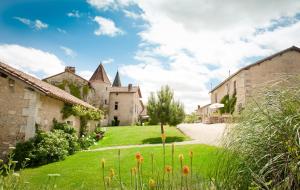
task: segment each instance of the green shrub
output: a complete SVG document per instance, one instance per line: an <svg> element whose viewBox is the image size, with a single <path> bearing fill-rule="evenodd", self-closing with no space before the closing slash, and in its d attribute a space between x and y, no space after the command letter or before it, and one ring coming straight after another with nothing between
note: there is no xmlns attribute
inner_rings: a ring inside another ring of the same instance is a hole
<svg viewBox="0 0 300 190"><path fill-rule="evenodd" d="M79 139L78 141L81 148L82 149L88 149L91 145L95 144L96 140L95 141L96 135L94 132L93 134L85 136L84 135L80 138Z"/></svg>
<svg viewBox="0 0 300 190"><path fill-rule="evenodd" d="M48 132L39 133L36 137L35 148L33 149L31 157L29 157L34 164L35 165L41 165L65 159L65 158L68 154L69 144L66 138L66 134L61 130L54 130L51 132L46 133Z"/></svg>
<svg viewBox="0 0 300 190"><path fill-rule="evenodd" d="M53 120L53 130L62 130L65 134L65 139L68 141L69 145L68 152L70 155L73 154L80 149L80 147L78 143L78 139L75 128L66 123L62 122L64 123L57 122L56 120Z"/></svg>
<svg viewBox="0 0 300 190"><path fill-rule="evenodd" d="M229 184L248 184L247 188L260 189L300 189L300 99L300 88L289 84L281 84L281 86L291 86L284 88L277 86L269 90L257 94L243 112L239 123L230 129L224 146L235 155L238 155L242 163L238 167L231 165L234 169L227 173L227 176L233 177L225 183ZM241 176L239 179L234 176ZM299 81L294 83L299 85ZM232 186L235 190L237 187Z"/></svg>
<svg viewBox="0 0 300 190"><path fill-rule="evenodd" d="M24 142L17 143L16 148L14 152L14 160L18 161L18 168L25 159L25 158L29 158L31 160L28 162L29 166L34 166L41 165L57 161L62 160L68 155L72 154L76 151L80 149L78 142L78 138L77 138L76 134L70 134L66 133L62 130L53 129L51 132L37 132L36 136Z"/></svg>
<svg viewBox="0 0 300 190"><path fill-rule="evenodd" d="M66 133L71 134L76 134L76 132L75 128L64 122L61 123L54 119L53 122L53 129L58 130L62 130Z"/></svg>

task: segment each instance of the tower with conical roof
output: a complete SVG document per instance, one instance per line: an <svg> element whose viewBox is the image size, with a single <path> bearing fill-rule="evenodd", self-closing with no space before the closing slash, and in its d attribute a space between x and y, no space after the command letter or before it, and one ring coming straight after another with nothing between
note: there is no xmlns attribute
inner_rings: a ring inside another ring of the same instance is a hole
<svg viewBox="0 0 300 190"><path fill-rule="evenodd" d="M117 71L115 78L113 82L113 85L111 86L116 87L121 87L122 85L121 84L120 75L119 77L119 72Z"/></svg>
<svg viewBox="0 0 300 190"><path fill-rule="evenodd" d="M93 74L89 81L91 85L94 89L95 90L94 94L93 103L92 103L95 107L99 107L104 108L108 106L109 98L109 88L111 87L111 83L101 62Z"/></svg>

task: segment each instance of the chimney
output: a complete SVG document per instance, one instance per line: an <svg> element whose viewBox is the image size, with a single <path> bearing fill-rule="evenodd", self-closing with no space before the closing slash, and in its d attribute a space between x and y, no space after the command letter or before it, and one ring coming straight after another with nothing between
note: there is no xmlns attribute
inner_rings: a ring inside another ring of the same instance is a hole
<svg viewBox="0 0 300 190"><path fill-rule="evenodd" d="M75 74L75 67L70 66L66 66L65 68L65 72L69 72Z"/></svg>
<svg viewBox="0 0 300 190"><path fill-rule="evenodd" d="M198 111L200 109L200 105L198 105Z"/></svg>
<svg viewBox="0 0 300 190"><path fill-rule="evenodd" d="M128 91L131 91L132 89L132 84L128 84Z"/></svg>

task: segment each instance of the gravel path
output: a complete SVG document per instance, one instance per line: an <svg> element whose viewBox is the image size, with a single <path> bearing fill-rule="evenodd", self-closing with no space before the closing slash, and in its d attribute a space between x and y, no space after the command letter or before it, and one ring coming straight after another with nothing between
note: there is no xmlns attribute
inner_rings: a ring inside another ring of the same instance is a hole
<svg viewBox="0 0 300 190"><path fill-rule="evenodd" d="M180 124L178 127L183 133L192 138L192 139L197 141L201 144L206 144L211 145L220 146L220 141L223 135L224 131L226 127L226 124L221 123L219 124L208 124L198 123L196 124Z"/></svg>
<svg viewBox="0 0 300 190"><path fill-rule="evenodd" d="M219 141L223 134L225 128L225 124L206 124L198 123L196 124L180 124L178 127L183 133L192 138L192 140L190 141L176 142L174 143L176 146L180 145L205 144L210 145L219 146ZM88 150L84 150L89 152L100 151L119 149L137 148L142 147L153 147L162 146L162 144L143 144L139 145L133 145L113 146L100 148ZM165 145L169 147L172 143L169 143Z"/></svg>

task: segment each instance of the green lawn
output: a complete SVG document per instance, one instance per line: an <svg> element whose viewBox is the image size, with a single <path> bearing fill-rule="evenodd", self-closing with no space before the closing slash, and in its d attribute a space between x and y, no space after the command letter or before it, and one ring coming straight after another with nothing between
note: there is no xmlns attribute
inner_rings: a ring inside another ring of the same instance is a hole
<svg viewBox="0 0 300 190"><path fill-rule="evenodd" d="M61 176L56 179L56 182L58 189L77 189L83 186L83 189L103 189L102 182L100 164L101 157L106 159L106 175L111 167L117 169L117 150L106 150L108 151L90 152L80 152L66 158L66 160L50 164L36 168L28 169L24 170L23 173L24 179L29 182L31 189L40 189L42 185L49 184L47 174L59 173ZM204 176L207 176L211 166L217 163L217 152L218 148L212 146L202 145L181 145L175 147L175 171L179 171L179 167L178 154L183 153L185 158L183 163L188 164L189 162L188 157L188 153L191 149L194 153L194 173L200 173ZM135 164L135 153L140 152L144 157L143 172L145 176L149 176L151 172L151 167L150 156L152 152L154 153L155 163L155 170L158 172L162 171L162 147L157 147L132 148L121 150L121 168L123 181L128 184L130 181L130 170ZM166 151L167 164L170 164L171 156L171 146L167 146Z"/></svg>
<svg viewBox="0 0 300 190"><path fill-rule="evenodd" d="M145 144L154 144L161 143L161 135L160 126L156 125L157 126L132 126L112 127L108 127L106 128L107 130L103 139L99 141L97 145L92 146L91 149L101 148L102 147L122 145ZM167 137L166 140L167 143L174 142L178 142L188 140L190 140L190 138L186 136L180 131L175 127L173 127L165 126L165 132Z"/></svg>

